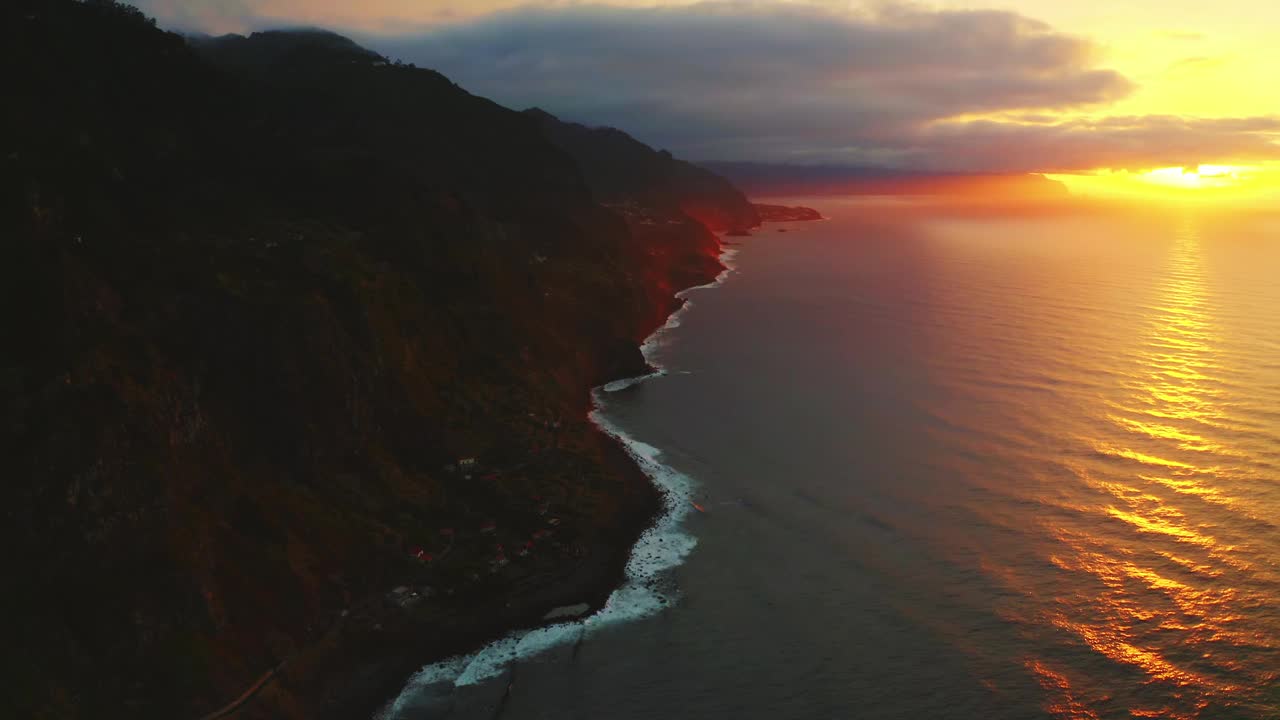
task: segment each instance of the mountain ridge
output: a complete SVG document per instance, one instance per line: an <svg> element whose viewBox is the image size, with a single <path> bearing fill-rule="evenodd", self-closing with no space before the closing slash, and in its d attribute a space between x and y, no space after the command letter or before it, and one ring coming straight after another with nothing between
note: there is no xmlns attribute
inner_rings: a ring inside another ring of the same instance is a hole
<svg viewBox="0 0 1280 720"><path fill-rule="evenodd" d="M536 119L552 141L571 155L582 169L585 177L600 201L606 204L632 202L669 214L683 213L714 231L744 230L760 224L760 218L744 195L722 177L707 169L675 158L667 151L655 151L620 129L609 127L593 127L561 120L539 108L530 108L525 114Z"/></svg>
<svg viewBox="0 0 1280 720"><path fill-rule="evenodd" d="M373 709L416 666L537 618L551 605L602 601L620 576L627 550L659 503L653 488L615 444L587 422L591 386L647 370L637 346L680 302L673 293L719 273L719 242L706 225L645 197L616 196L614 206L535 119L465 92L439 73L391 63L327 34L276 33L190 42L161 30L131 7L108 0L19 0L0 9L5 60L21 68L0 169L0 220L9 261L1 271L11 352L0 367L0 473L19 480L3 487L4 538L26 592L4 599L7 616L24 618L2 660L17 717L201 717L239 696L272 668L282 668L240 712L245 718L350 716ZM413 603L392 592L414 587Z"/></svg>

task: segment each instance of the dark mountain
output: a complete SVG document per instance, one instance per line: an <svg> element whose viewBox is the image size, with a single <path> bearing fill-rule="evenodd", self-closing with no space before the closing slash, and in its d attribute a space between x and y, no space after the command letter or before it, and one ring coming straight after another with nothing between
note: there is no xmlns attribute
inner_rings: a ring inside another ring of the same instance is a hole
<svg viewBox="0 0 1280 720"><path fill-rule="evenodd" d="M654 226L597 203L601 181L547 136L546 122L468 94L437 73L391 63L335 35L313 31L185 40L159 30L132 8L106 0L17 0L0 6L0 52L11 70L0 152L0 275L5 353L0 362L0 502L12 588L1 601L12 630L0 662L7 684L0 717L199 718L268 678L238 718L363 716L416 666L568 602L599 602L620 573L627 547L657 505L653 491L614 444L586 422L590 386L644 369L637 345L676 305L672 291L715 275L719 245L705 227L683 216ZM707 176L683 187L654 168L684 166L627 151L610 202L690 208L694 216L747 221L738 196ZM504 556L550 525L526 556ZM416 588L417 596L388 594L399 585Z"/></svg>
<svg viewBox="0 0 1280 720"><path fill-rule="evenodd" d="M668 152L655 150L616 128L593 128L563 121L537 108L525 111L530 116L537 119L553 142L571 155L581 168L592 191L602 203L615 204L631 202L668 214L683 213L715 231L741 230L759 225L760 219L747 198L728 181L707 169L675 158Z"/></svg>
<svg viewBox="0 0 1280 720"><path fill-rule="evenodd" d="M217 64L236 69L260 69L279 64L304 64L312 66L347 64L366 65L387 64L386 58L357 44L344 36L320 29L300 29L287 31L269 31L256 33L251 36L229 35L216 37L203 35L187 36L187 40L199 53Z"/></svg>

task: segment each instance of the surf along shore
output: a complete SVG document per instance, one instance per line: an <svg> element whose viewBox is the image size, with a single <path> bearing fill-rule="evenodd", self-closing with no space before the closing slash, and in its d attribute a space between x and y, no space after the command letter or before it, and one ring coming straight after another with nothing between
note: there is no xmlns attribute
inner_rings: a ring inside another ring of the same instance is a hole
<svg viewBox="0 0 1280 720"><path fill-rule="evenodd" d="M517 593L505 594L445 616L426 618L373 606L339 620L320 643L293 658L260 693L266 702L252 701L236 712L244 718L266 717L299 690L319 691L319 720L395 715L396 699L409 696L425 674L444 682L457 682L468 664L487 651L494 655L489 664L502 667L510 658L513 637L522 639L532 631L552 632L547 647L561 643L604 609L613 595L628 588L638 548L659 526L669 531L679 522L672 517L672 505L688 503L672 497L664 482L666 469L655 461L653 448L635 444L607 423L599 408L604 385L593 391L592 434L606 471L620 480L618 503L609 531L594 538L578 560L539 574ZM688 305L679 291L661 325L653 329L636 356L645 358L621 382L650 377L662 371L648 364L648 349ZM572 622L546 618L555 609L585 604L588 608ZM712 286L727 276L731 269L718 262L714 275L707 273L695 287ZM660 608L667 601L654 593L637 618ZM662 571L656 568L646 573L649 578Z"/></svg>
<svg viewBox="0 0 1280 720"><path fill-rule="evenodd" d="M692 291L718 287L731 273L735 244L720 236L718 261L700 276L686 279L690 286L676 289L667 311L640 346L633 362L623 364L625 376L595 387L588 419L604 470L620 482L609 530L594 536L575 561L561 563L528 579L517 592L503 593L445 614L426 617L371 604L337 620L320 642L293 657L259 693L259 697L238 710L235 717L265 718L300 695L309 696L312 715L320 720L376 717L394 720L426 686L464 685L499 676L514 659L532 656L552 647L579 642L593 629L652 615L676 601L661 587L664 574L682 563L697 541L682 532L682 521L691 509L693 481L662 464L659 450L628 437L607 418L607 395L665 373L652 359L665 333L678 325ZM571 619L547 616L558 609L586 605Z"/></svg>
<svg viewBox="0 0 1280 720"><path fill-rule="evenodd" d="M665 574L682 563L697 541L683 532L683 521L691 509L693 480L661 463L661 451L627 435L607 418L607 396L659 376L666 371L652 358L664 334L679 324L680 316L691 307L687 296L691 291L718 287L734 271L730 261L737 248L721 240L718 272L709 281L677 291L674 309L640 346L648 372L612 381L592 390L594 408L588 416L600 433L611 468L625 479L627 504L613 542L592 548L589 561L522 598L519 607L504 607L495 621L447 646L439 645L424 666L421 660L406 683L403 671L395 688L379 683L381 705L374 711L382 720L396 720L426 688L441 685L466 685L501 676L511 663L559 646L580 642L596 629L649 616L674 603L676 598L662 582ZM553 615L574 606L584 606L572 621ZM359 709L369 709L367 700Z"/></svg>
<svg viewBox="0 0 1280 720"><path fill-rule="evenodd" d="M718 272L704 282L678 290L673 309L639 346L647 367L646 373L605 383L592 391L593 407L588 417L599 431L610 467L625 479L627 502L613 537L591 549L589 560L558 577L548 577L540 587L511 605L498 609L492 621L439 636L430 657L408 651L391 667L385 657L381 682L371 684L358 709L372 712L381 720L397 720L427 688L467 685L502 677L513 663L559 646L579 644L597 629L650 616L674 604L679 597L663 578L682 563L696 545L696 538L684 532L683 521L693 509L694 480L662 463L662 451L627 435L607 417L608 396L660 376L667 371L654 359L665 335L680 324L681 316L691 308L690 293L720 287L736 269L732 262L738 243L719 237ZM822 218L815 210L803 209L805 220ZM405 671L411 658L419 659L416 666ZM772 222L798 221L790 216ZM376 699L381 701L375 710L370 703ZM571 609L568 621L561 613ZM392 677L400 682L393 688Z"/></svg>
<svg viewBox="0 0 1280 720"><path fill-rule="evenodd" d="M647 528L652 526L662 507L662 495L619 441L601 431L598 439L609 470L623 480L622 503L613 532L593 545L578 564L539 576L537 585L515 597L501 597L466 612L434 622L419 622L411 615L391 614L378 633L361 637L360 642L344 644L350 661L342 664L355 672L344 677L332 677L321 720L342 720L374 716L407 687L405 683L425 666L472 655L511 633L543 627L559 622L543 620L555 608L584 603L593 611L603 607L612 592L623 583L631 547Z"/></svg>

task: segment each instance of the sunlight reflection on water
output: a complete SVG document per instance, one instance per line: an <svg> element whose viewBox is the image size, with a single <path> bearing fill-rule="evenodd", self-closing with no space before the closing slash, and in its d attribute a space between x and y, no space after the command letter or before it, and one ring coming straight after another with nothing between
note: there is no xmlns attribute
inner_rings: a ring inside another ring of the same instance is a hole
<svg viewBox="0 0 1280 720"><path fill-rule="evenodd" d="M1269 720L1280 717L1280 356L1280 225L1275 220L1211 214L1008 214L932 209L910 201L798 199L786 203L819 206L832 221L745 240L733 281L702 297L653 351L671 372L610 399L611 417L696 481L710 512L693 517L699 547L675 574L681 600L673 611L593 635L578 652L547 653L519 665L520 683L501 709L504 720L556 717L679 717L1011 720L1171 718ZM489 718L504 688L495 684L448 697L451 719Z"/></svg>
<svg viewBox="0 0 1280 720"><path fill-rule="evenodd" d="M1245 706L1266 702L1276 680L1280 628L1270 607L1277 597L1274 526L1259 517L1273 517L1274 504L1243 503L1236 490L1249 483L1273 484L1269 464L1238 438L1240 430L1257 429L1274 454L1274 427L1251 411L1256 400L1274 400L1275 386L1248 387L1235 363L1248 362L1250 347L1224 353L1217 289L1208 275L1198 220L1189 216L1176 228L1152 301L1138 306L1143 313L1125 347L1099 348L1076 359L1074 371L1117 379L1073 402L1086 416L1060 418L1076 442L1094 452L1072 452L1057 461L1069 482L1038 499L1065 512L1045 522L1039 550L1060 574L1049 597L1031 591L1045 583L1025 567L1003 568L996 572L1009 587L1029 598L1016 613L1030 642L1023 662L1046 690L1045 710L1062 719L1116 716L1184 718L1254 716ZM1081 645L1114 664L1136 669L1141 675L1102 676L1071 650ZM1243 518L1262 523L1268 532L1260 538L1239 527ZM1054 461L1051 457L1033 456L1030 466ZM1105 370L1090 365L1117 363Z"/></svg>

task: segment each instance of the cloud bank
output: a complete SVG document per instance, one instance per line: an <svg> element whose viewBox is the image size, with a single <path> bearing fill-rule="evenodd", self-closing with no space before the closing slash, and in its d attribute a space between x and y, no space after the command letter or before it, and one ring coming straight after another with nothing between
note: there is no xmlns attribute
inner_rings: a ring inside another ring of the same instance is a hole
<svg viewBox="0 0 1280 720"><path fill-rule="evenodd" d="M239 33L283 25L307 25L351 32L404 32L408 29L419 29L442 23L455 22L522 5L526 0L159 0L126 0L157 19L164 27L184 31L198 31L212 34ZM551 0L543 4L553 6L562 4L562 0Z"/></svg>
<svg viewBox="0 0 1280 720"><path fill-rule="evenodd" d="M643 140L693 159L853 164L940 171L1073 171L1255 162L1279 156L1277 118L1204 119L1163 116L1104 117L1106 107L1135 91L1133 82L1105 66L1094 44L1013 12L993 10L943 10L892 1L850 11L846 3L712 2L644 7L555 2L476 15L481 9L508 6L515 0L485 0L469 7L467 17L446 18L448 4L428 1L416 17L434 22L407 31L393 21L407 0L377 0L370 5L381 15L365 16L357 39L382 53L440 71L469 90L515 108L538 106L572 121L621 127ZM172 15L216 6L245 17L280 17L294 0L231 0L230 4L183 0L147 0ZM321 0L302 21L332 4ZM336 29L350 31L353 20L340 20Z"/></svg>

